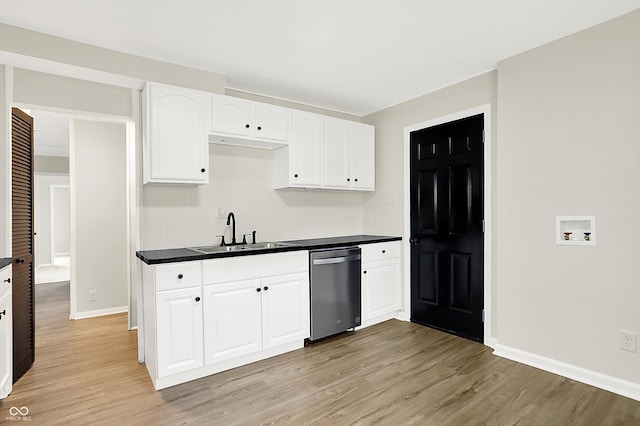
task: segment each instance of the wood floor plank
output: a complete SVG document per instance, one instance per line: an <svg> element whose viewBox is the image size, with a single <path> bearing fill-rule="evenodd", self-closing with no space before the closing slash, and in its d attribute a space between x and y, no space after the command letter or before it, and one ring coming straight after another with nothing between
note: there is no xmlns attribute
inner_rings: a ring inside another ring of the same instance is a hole
<svg viewBox="0 0 640 426"><path fill-rule="evenodd" d="M13 393L0 403L0 424L6 423L10 407L29 407L32 425L164 425L187 424L224 425L507 425L640 425L640 402L492 355L489 347L414 324L392 320L363 330L334 337L290 353L159 391L154 390L145 367L137 362L137 336L135 331L127 331L127 315L120 314L69 322L68 283L36 285L36 361L33 367L14 387Z"/></svg>

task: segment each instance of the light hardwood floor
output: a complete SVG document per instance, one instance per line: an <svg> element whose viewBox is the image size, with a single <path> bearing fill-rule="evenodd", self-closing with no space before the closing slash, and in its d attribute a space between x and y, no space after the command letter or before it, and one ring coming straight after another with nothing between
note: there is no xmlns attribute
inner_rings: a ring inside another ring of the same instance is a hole
<svg viewBox="0 0 640 426"><path fill-rule="evenodd" d="M68 322L68 284L38 285L36 292L36 361L33 367L14 387L13 393L0 403L0 423L17 424L6 419L11 407L28 407L32 425L80 424L103 425L168 424L253 425L265 424L388 425L515 425L640 425L640 402L491 355L491 348L411 323L389 321L373 327L339 336L284 355L156 392L144 368L136 359L137 332L126 331L127 318L125 314Z"/></svg>

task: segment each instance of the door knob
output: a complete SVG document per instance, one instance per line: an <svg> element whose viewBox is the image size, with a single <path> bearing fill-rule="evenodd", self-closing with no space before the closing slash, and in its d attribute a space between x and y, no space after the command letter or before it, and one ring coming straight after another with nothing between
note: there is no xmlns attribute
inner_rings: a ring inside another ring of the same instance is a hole
<svg viewBox="0 0 640 426"><path fill-rule="evenodd" d="M200 297L196 297L195 300L197 302L198 302L202 299Z"/></svg>
<svg viewBox="0 0 640 426"><path fill-rule="evenodd" d="M25 259L23 258L17 258L15 262L17 263L21 263L19 264L25 263Z"/></svg>
<svg viewBox="0 0 640 426"><path fill-rule="evenodd" d="M410 244L416 244L418 243L418 239L415 237L411 237L409 240Z"/></svg>
<svg viewBox="0 0 640 426"><path fill-rule="evenodd" d="M265 286L264 289L266 291L270 288L267 286Z"/></svg>

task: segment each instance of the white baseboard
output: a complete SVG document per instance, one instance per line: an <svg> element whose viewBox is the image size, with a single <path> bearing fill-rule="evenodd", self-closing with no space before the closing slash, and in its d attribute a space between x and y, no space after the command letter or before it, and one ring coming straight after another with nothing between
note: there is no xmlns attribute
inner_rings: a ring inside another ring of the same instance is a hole
<svg viewBox="0 0 640 426"><path fill-rule="evenodd" d="M407 322L410 322L410 316L407 312L403 311L398 311L395 316L396 319Z"/></svg>
<svg viewBox="0 0 640 426"><path fill-rule="evenodd" d="M128 306L120 306L122 307L117 307L98 310L90 311L78 312L72 317L69 319L76 320L90 318L102 316L115 314L128 312Z"/></svg>
<svg viewBox="0 0 640 426"><path fill-rule="evenodd" d="M635 400L640 401L640 384L628 381L562 362L503 345L495 344L493 354L568 378L609 391Z"/></svg>
<svg viewBox="0 0 640 426"><path fill-rule="evenodd" d="M498 345L497 340L497 339L493 337L490 337L486 339L485 338L484 345L494 348Z"/></svg>

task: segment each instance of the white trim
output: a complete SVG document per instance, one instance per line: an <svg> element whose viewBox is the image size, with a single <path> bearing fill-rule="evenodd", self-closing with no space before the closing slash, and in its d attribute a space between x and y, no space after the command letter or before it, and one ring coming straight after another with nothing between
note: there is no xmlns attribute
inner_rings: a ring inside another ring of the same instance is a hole
<svg viewBox="0 0 640 426"><path fill-rule="evenodd" d="M128 313L128 306L122 306L120 307L116 307L110 308L91 311L85 311L76 313L75 316L69 319L76 320L85 319L90 318L109 315L123 313Z"/></svg>
<svg viewBox="0 0 640 426"><path fill-rule="evenodd" d="M127 121L131 121L132 117L125 115L120 115L98 112L85 111L66 108L55 107L22 102L13 102L12 106L24 109L41 111L46 112L50 112L62 115L67 115L71 118L92 121L99 121L123 123Z"/></svg>
<svg viewBox="0 0 640 426"><path fill-rule="evenodd" d="M4 222L5 253L2 254L2 257L10 257L12 253L12 196L11 192L12 182L11 164L12 160L12 145L11 140L12 114L11 110L13 98L13 81L14 71L12 66L5 66L5 74L4 83L5 98L1 101L4 102L6 123L4 131L5 135L5 183L5 224Z"/></svg>
<svg viewBox="0 0 640 426"><path fill-rule="evenodd" d="M556 374L624 396L635 400L640 401L640 384L632 382L576 366L507 346L499 344L497 344L492 354L518 362Z"/></svg>
<svg viewBox="0 0 640 426"><path fill-rule="evenodd" d="M492 284L491 256L492 252L492 223L491 208L492 194L491 167L492 129L491 104L485 104L461 111L409 126L404 128L404 226L403 234L404 284L404 313L398 317L405 318L410 318L411 297L411 266L410 227L411 223L410 212L410 133L415 131L483 113L485 138L484 149L484 215L485 221L484 244L484 308L485 312L484 333L484 344L491 347L495 346L496 338L491 335L492 313Z"/></svg>
<svg viewBox="0 0 640 426"><path fill-rule="evenodd" d="M76 213L77 209L77 202L76 197L77 189L75 175L76 177L75 132L75 118L69 118L69 161L70 209L70 260L70 319L76 318L77 312L76 282L77 272L76 260L77 258L77 236L76 229L77 217Z"/></svg>
<svg viewBox="0 0 640 426"><path fill-rule="evenodd" d="M135 279L137 276L137 266L134 261L137 248L138 239L137 237L139 224L137 214L138 208L137 201L136 156L135 152L136 146L136 131L137 127L136 123L129 120L126 124L126 176L127 183L126 194L126 208L128 215L126 235L127 234L126 250L127 256L127 296L129 312L133 312L137 307L132 306L132 285L136 284ZM133 327L131 315L128 316L128 328L130 331Z"/></svg>

